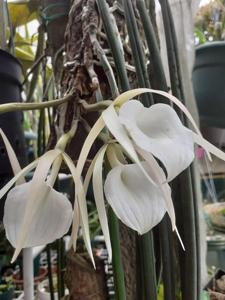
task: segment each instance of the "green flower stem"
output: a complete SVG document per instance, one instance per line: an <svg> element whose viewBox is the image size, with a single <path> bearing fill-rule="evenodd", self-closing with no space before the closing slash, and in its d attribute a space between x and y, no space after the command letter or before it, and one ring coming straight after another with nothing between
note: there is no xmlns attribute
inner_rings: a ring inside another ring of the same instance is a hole
<svg viewBox="0 0 225 300"><path fill-rule="evenodd" d="M153 300L157 300L157 291L156 276L155 263L154 246L153 235L151 230L150 232L138 237L139 248L140 250L140 254L142 262L142 267L143 285L145 297L145 299Z"/></svg>
<svg viewBox="0 0 225 300"><path fill-rule="evenodd" d="M182 236L185 247L185 254L181 252L181 256L180 260L181 264L181 285L183 300L188 300L192 299L194 300L198 299L197 292L197 274L196 241L195 222L194 201L197 201L193 197L193 193L192 180L191 176L190 169L188 169L180 175L178 179L180 188L179 198L180 202L178 205L177 216L178 213L182 214L182 218L180 226L183 230L182 232Z"/></svg>
<svg viewBox="0 0 225 300"><path fill-rule="evenodd" d="M146 299L145 294L144 282L143 275L143 271L142 273L143 267L143 258L141 254L142 244L138 241L139 237L140 236L136 235L136 245L137 251L136 249L137 257L136 261L137 265L137 269L136 272L137 272L136 276L137 280L137 291L138 299L143 300L145 300Z"/></svg>
<svg viewBox="0 0 225 300"><path fill-rule="evenodd" d="M142 48L142 44L140 38L140 34L138 31L135 15L134 14L132 2L129 0L123 0L124 11L129 38L133 57L133 61L135 66L138 83L140 87L145 87L150 88L150 84L147 72L146 66L146 62L144 56L144 54ZM142 96L142 101L144 105L148 107L149 105L154 103L153 98L151 94L146 94Z"/></svg>
<svg viewBox="0 0 225 300"><path fill-rule="evenodd" d="M16 102L8 103L0 105L0 114L15 111L21 111L34 110L38 110L46 108L58 106L73 99L73 95L71 94L69 94L64 97L59 99L44 102L36 103L24 103Z"/></svg>
<svg viewBox="0 0 225 300"><path fill-rule="evenodd" d="M113 16L110 12L109 7L106 1L107 0L97 0L98 9L101 17L107 38L107 40L111 49L113 58L114 58L117 73L120 83L121 89L124 91L129 90L130 88L125 66L125 60L123 51L121 50L121 46L118 40L118 36L117 36L116 32L118 32L118 29L115 22L113 22Z"/></svg>
<svg viewBox="0 0 225 300"><path fill-rule="evenodd" d="M172 300L176 299L175 288L175 278L173 268L173 257L172 242L173 238L171 230L170 220L169 219L167 214L159 225L160 239L161 248L162 252L163 274L164 297L164 299L168 300Z"/></svg>
<svg viewBox="0 0 225 300"><path fill-rule="evenodd" d="M200 226L198 200L197 200L199 196L198 195L198 191L197 182L199 179L197 174L196 173L195 165L194 164L190 167L193 190L194 198L193 204L195 219L195 225L196 245L196 257L197 277L197 291L198 299L200 299L201 291L202 290L201 285L201 253L200 248L201 250L200 230Z"/></svg>
<svg viewBox="0 0 225 300"><path fill-rule="evenodd" d="M118 220L113 211L111 207L109 207L108 214L108 218L110 235L112 248L112 261L113 267L114 281L116 296L116 300L126 300L126 291L124 277L124 273L122 264L122 260L120 248L119 233L119 227Z"/></svg>

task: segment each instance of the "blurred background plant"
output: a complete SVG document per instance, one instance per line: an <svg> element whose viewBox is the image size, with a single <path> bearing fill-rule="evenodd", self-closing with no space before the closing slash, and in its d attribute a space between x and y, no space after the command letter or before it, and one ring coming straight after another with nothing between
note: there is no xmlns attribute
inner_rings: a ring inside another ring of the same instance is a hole
<svg viewBox="0 0 225 300"><path fill-rule="evenodd" d="M209 1L208 3L201 6L198 11L195 18L195 30L196 44L203 44L206 42L221 41L225 40L225 4L224 0L216 0L212 1Z"/></svg>

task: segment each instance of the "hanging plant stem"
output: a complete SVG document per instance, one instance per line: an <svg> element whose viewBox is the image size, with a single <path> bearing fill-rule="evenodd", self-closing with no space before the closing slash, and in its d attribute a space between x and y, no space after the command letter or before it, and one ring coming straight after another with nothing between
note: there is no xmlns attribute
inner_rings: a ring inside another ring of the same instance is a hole
<svg viewBox="0 0 225 300"><path fill-rule="evenodd" d="M168 88L164 71L159 48L155 33L144 0L137 0L137 8L139 12L141 21L143 26L151 60L153 71L154 81L157 82L157 88L168 92ZM175 299L175 277L173 276L174 272L172 271L173 265L172 238L171 229L170 225L168 221L167 215L162 221L159 226L159 235L163 268L164 299L171 300ZM165 102L165 98L161 97L156 100L160 102Z"/></svg>
<svg viewBox="0 0 225 300"><path fill-rule="evenodd" d="M130 87L126 71L125 64L123 49L121 49L121 45L118 40L118 35L115 33L119 31L118 30L114 17L110 11L107 2L104 0L97 0L98 9L101 17L107 38L115 63L117 73L120 83L121 87L123 91L129 90Z"/></svg>
<svg viewBox="0 0 225 300"><path fill-rule="evenodd" d="M193 299L193 300L197 299L197 270L196 247L195 219L194 204L193 191L191 173L190 172L190 168L180 175L178 179L180 188L180 192L176 195L179 197L179 201L177 214L178 216L178 211L182 216L182 220L180 220L182 231L182 236L185 247L185 253L180 252L181 274L181 285L182 295L184 300ZM176 200L178 201L178 197Z"/></svg>
<svg viewBox="0 0 225 300"><path fill-rule="evenodd" d="M59 99L44 102L36 103L24 103L16 102L8 103L0 105L0 114L8 112L17 111L37 110L38 110L46 108L58 106L73 99L73 94L69 94L64 97Z"/></svg>
<svg viewBox="0 0 225 300"><path fill-rule="evenodd" d="M145 297L145 299L153 300L157 300L157 287L156 280L155 261L154 248L153 235L151 230L150 232L138 237L139 248L140 250L140 254L142 262L143 286Z"/></svg>
<svg viewBox="0 0 225 300"><path fill-rule="evenodd" d="M175 33L171 28L171 16L169 13L169 8L167 0L160 0L160 3L162 12L166 41L169 69L172 93L179 99L183 99L183 93L181 76L179 67L178 66L178 53L176 44L176 35L172 34Z"/></svg>
<svg viewBox="0 0 225 300"><path fill-rule="evenodd" d="M36 61L35 59L35 61L31 67L29 71L26 75L24 80L22 84L23 86L26 83L29 77L35 70L35 69L39 67L39 65L46 56L46 54L44 53L38 57Z"/></svg>
<svg viewBox="0 0 225 300"><path fill-rule="evenodd" d="M139 238L138 234L136 237L137 250L136 253L137 257L136 261L137 265L137 276L136 274L137 280L137 291L138 299L143 300L147 299L145 297L144 283L143 272L142 273L143 267L143 258L141 254L141 242L140 244L138 240Z"/></svg>
<svg viewBox="0 0 225 300"><path fill-rule="evenodd" d="M47 250L46 248L47 255L47 259L48 275L49 286L50 294L50 298L51 300L55 300L54 294L54 290L52 274L51 256L51 250L50 245L47 245Z"/></svg>
<svg viewBox="0 0 225 300"><path fill-rule="evenodd" d="M64 266L63 262L64 250L64 244L63 239L59 239L58 241L57 239L57 258L58 256L57 263L57 274L58 292L58 298L61 299L64 295L64 281L63 274Z"/></svg>
<svg viewBox="0 0 225 300"><path fill-rule="evenodd" d="M158 85L157 89L163 90L167 92L168 88L162 62L159 48L158 44L152 23L149 16L144 0L137 0L137 8L139 12L145 35L151 59L151 62L153 69L155 81L157 81Z"/></svg>
<svg viewBox="0 0 225 300"><path fill-rule="evenodd" d="M196 239L196 225L198 222L198 217L195 211L196 209L194 204L197 200L196 195L196 188L193 184L192 170L193 166L192 166L184 172L175 180L177 191L175 191L176 196L176 215L180 216L182 215L178 227L181 228L182 237L186 248L185 254L180 254L181 272L180 271L181 279L181 284L182 296L184 300L193 299L200 299L200 291L198 290L200 278L199 277L200 273L199 268L199 259L196 258L198 253ZM183 88L178 53L178 48L174 25L170 8L167 0L160 0L163 18L165 34L166 36L167 49L171 83L172 93L179 98L182 99L185 105L185 94ZM188 124L180 113L179 114L186 124Z"/></svg>
<svg viewBox="0 0 225 300"><path fill-rule="evenodd" d="M190 167L192 183L194 196L194 200L193 205L195 217L195 225L196 245L196 258L197 278L197 283L196 281L197 287L197 299L199 300L201 296L201 289L202 291L201 284L201 253L200 249L201 249L200 230L200 224L199 213L198 200L197 202L198 197L197 192L198 188L196 183L199 178L198 179L195 168L193 165Z"/></svg>
<svg viewBox="0 0 225 300"><path fill-rule="evenodd" d="M32 102L33 100L33 96L38 80L40 68L40 62L37 67L33 70L33 74L30 82L29 89L27 95L27 102ZM38 59L41 57L42 57L44 49L44 40L45 42L44 35L44 26L42 25L40 25L38 31L38 42L37 49L35 57L35 62L40 60Z"/></svg>
<svg viewBox="0 0 225 300"><path fill-rule="evenodd" d="M142 44L140 38L140 34L138 31L135 15L134 14L132 2L129 0L124 0L123 3L126 22L129 38L131 48L133 57L133 61L135 66L137 78L138 83L139 87L145 87L150 88L150 84L146 67L146 62L144 56L144 54L142 48ZM142 103L147 107L154 103L152 94L146 94L142 96Z"/></svg>
<svg viewBox="0 0 225 300"><path fill-rule="evenodd" d="M124 279L124 273L122 265L122 260L120 248L119 229L118 220L110 206L108 213L108 218L110 235L112 248L112 259L114 278L114 282L116 294L116 299L119 300L125 300L126 298L126 291Z"/></svg>
<svg viewBox="0 0 225 300"><path fill-rule="evenodd" d="M44 152L45 145L44 140L44 120L45 116L44 114L44 110L41 110L40 113L39 117L38 130L38 135L37 139L38 147L38 157L40 157Z"/></svg>
<svg viewBox="0 0 225 300"><path fill-rule="evenodd" d="M174 267L173 262L173 255L172 251L173 243L173 238L171 230L170 220L169 219L167 214L159 225L160 239L160 241L162 252L163 276L164 295L164 299L169 300L171 300L176 299L175 284L175 278L173 268Z"/></svg>
<svg viewBox="0 0 225 300"><path fill-rule="evenodd" d="M6 34L5 17L5 2L6 1L2 0L0 2L0 18L1 26L1 30L0 43L1 41L0 48L2 48L4 50L6 50Z"/></svg>

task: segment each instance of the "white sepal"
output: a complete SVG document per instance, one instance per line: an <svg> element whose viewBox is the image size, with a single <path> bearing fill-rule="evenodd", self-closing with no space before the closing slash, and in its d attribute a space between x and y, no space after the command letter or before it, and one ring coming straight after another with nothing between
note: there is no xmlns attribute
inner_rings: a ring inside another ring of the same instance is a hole
<svg viewBox="0 0 225 300"><path fill-rule="evenodd" d="M108 251L109 261L111 261L112 257L112 251L110 237L108 223L107 215L106 213L104 196L103 189L103 184L102 171L103 173L102 167L105 153L108 146L106 143L101 149L97 157L96 162L94 166L93 173L93 190L97 209L100 223L105 240L106 246Z"/></svg>
<svg viewBox="0 0 225 300"><path fill-rule="evenodd" d="M21 168L15 153L8 139L1 128L0 129L0 135L1 135L6 148L7 153L9 158L10 163L13 170L14 175L15 175L21 171ZM17 184L20 184L25 182L25 181L24 177L20 177L17 182Z"/></svg>
<svg viewBox="0 0 225 300"><path fill-rule="evenodd" d="M81 179L78 175L77 169L74 165L73 162L69 156L65 153L63 153L63 158L65 162L70 170L71 174L72 174L75 185L75 201L78 201L78 205L80 212L80 222L82 229L85 245L87 249L89 255L92 261L94 268L95 264L91 246L89 227L88 220L88 216L87 205L84 191L82 181L81 183ZM77 234L76 232L72 232L72 238L77 238ZM73 245L75 244L75 240L70 241ZM77 230L79 225L77 224L75 227L76 231ZM75 213L77 214L76 210Z"/></svg>

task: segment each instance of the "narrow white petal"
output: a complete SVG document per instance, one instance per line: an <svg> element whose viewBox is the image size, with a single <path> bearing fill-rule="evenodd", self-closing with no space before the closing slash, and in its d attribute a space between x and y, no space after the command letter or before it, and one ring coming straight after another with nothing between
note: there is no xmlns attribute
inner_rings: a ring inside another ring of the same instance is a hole
<svg viewBox="0 0 225 300"><path fill-rule="evenodd" d="M166 211L165 203L160 189L149 182L140 169L136 164L130 164L132 165L117 166L110 171L106 179L104 189L106 198L117 216L121 221L129 227L137 231L138 233L143 234L149 231L161 221ZM148 166L143 162L143 166L147 171ZM170 190L168 184L166 189Z"/></svg>
<svg viewBox="0 0 225 300"><path fill-rule="evenodd" d="M84 240L86 247L91 259L94 266L95 266L94 258L93 256L90 239L90 235L88 221L88 214L86 200L84 191L82 183L80 177L78 177L77 170L73 163L73 162L69 156L65 153L63 153L63 158L68 167L69 168L74 180L75 184L75 198L78 203L80 211L80 217L81 225L83 233ZM76 234L72 232L72 236L76 236ZM74 245L74 240L73 243Z"/></svg>
<svg viewBox="0 0 225 300"><path fill-rule="evenodd" d="M32 215L32 222L29 226L29 230L23 242L23 248L32 247L50 243L64 235L68 231L72 221L72 206L68 199L63 195L43 183L42 186L42 192L45 196L40 199L36 197L36 203L41 202L38 208ZM4 218L3 220L7 238L15 248L19 243L20 234L22 229L26 209L32 193L31 186L32 188L32 183L28 182L15 187L8 193L4 210Z"/></svg>
<svg viewBox="0 0 225 300"><path fill-rule="evenodd" d="M13 170L14 175L15 175L21 171L21 168L15 153L8 139L1 128L0 129L0 135L1 135L6 148L7 153L9 158L10 163ZM20 177L17 182L19 184L26 182L24 177Z"/></svg>
<svg viewBox="0 0 225 300"><path fill-rule="evenodd" d="M12 178L0 191L0 199L4 196L13 185L14 184L19 180L19 178L23 177L36 167L38 163L38 160L35 160L23 169Z"/></svg>
<svg viewBox="0 0 225 300"><path fill-rule="evenodd" d="M109 256L109 260L111 260L112 254L110 237L109 236L108 227L108 223L105 208L106 207L101 205L106 205L104 203L103 188L103 183L101 178L101 183L98 183L98 185L97 189L100 188L101 192L100 197L96 196L95 197L96 204L102 229L104 235ZM98 158L102 151L106 152L107 145L103 145L96 154L89 167L86 175L84 180L84 184L83 184L85 196L86 196L88 187L91 179L94 168ZM94 194L95 193L96 187L95 188L95 183L93 183ZM99 210L97 206L100 206ZM100 172L100 176L102 176ZM94 181L94 176L93 179ZM100 199L101 201L98 200ZM98 201L98 205L97 204Z"/></svg>
<svg viewBox="0 0 225 300"><path fill-rule="evenodd" d="M80 220L80 212L79 205L77 199L75 200L74 209L73 218L72 231L69 243L69 250L73 245L74 253L76 250L76 246L78 234L79 228L81 223Z"/></svg>
<svg viewBox="0 0 225 300"><path fill-rule="evenodd" d="M80 178L82 174L83 168L90 150L94 142L98 136L100 132L101 132L105 125L103 120L102 117L99 117L99 118L94 125L88 135L84 143L79 156L77 164L77 172L78 178ZM77 188L79 189L78 186Z"/></svg>
<svg viewBox="0 0 225 300"><path fill-rule="evenodd" d="M84 180L83 185L85 196L87 195L87 192L90 182L93 172L96 161L99 154L101 150L101 147L98 152L96 154L94 158L93 158L91 163L89 167Z"/></svg>
<svg viewBox="0 0 225 300"><path fill-rule="evenodd" d="M169 105L163 104L157 104L153 105L149 108L145 108L139 101L133 100L123 105L119 112L119 118L121 123L125 126L134 142L142 149L151 153L162 162L166 169L168 181L173 179L190 165L194 158L194 147L192 131L183 126L175 111Z"/></svg>
<svg viewBox="0 0 225 300"><path fill-rule="evenodd" d="M102 167L105 153L107 149L108 145L104 145L98 155L94 166L93 175L93 189L96 205L101 226L105 240L106 246L108 251L109 261L111 261L112 257L112 251L110 237L108 225L108 221L105 206L103 188Z"/></svg>
<svg viewBox="0 0 225 300"><path fill-rule="evenodd" d="M213 145L202 137L194 133L193 134L193 138L195 143L201 146L202 148L216 156L222 160L225 161L225 153L219 149L215 146Z"/></svg>

